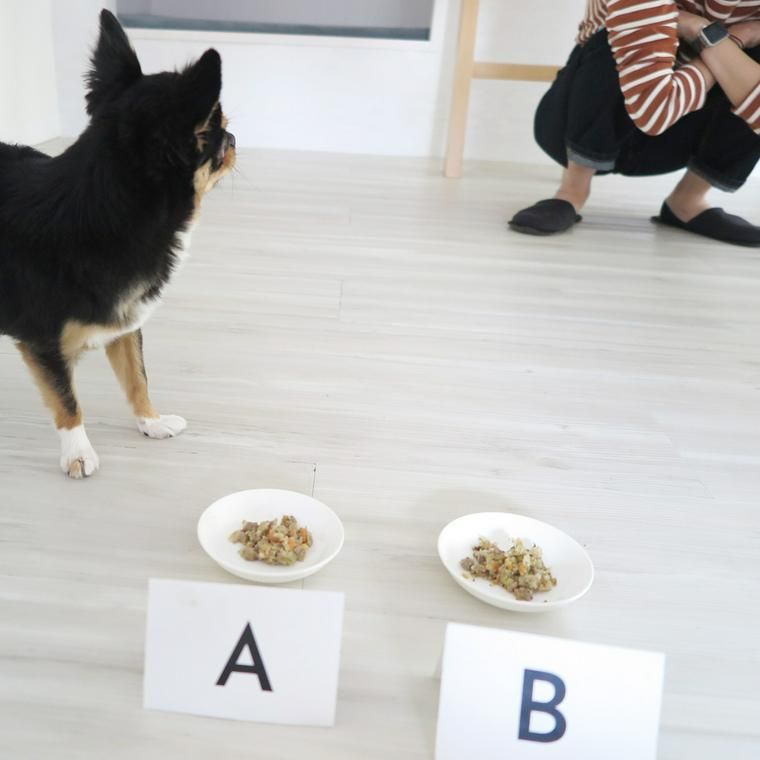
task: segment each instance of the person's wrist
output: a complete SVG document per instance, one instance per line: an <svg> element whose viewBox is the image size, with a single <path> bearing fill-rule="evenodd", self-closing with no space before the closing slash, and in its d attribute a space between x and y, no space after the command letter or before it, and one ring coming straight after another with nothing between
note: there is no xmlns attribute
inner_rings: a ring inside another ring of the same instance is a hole
<svg viewBox="0 0 760 760"><path fill-rule="evenodd" d="M708 20L701 17L696 17L692 28L690 37L689 42L694 43L697 39L703 29L710 25L710 23Z"/></svg>
<svg viewBox="0 0 760 760"><path fill-rule="evenodd" d="M729 36L743 51L756 45L757 36L754 33L755 29L754 22L741 22L728 27Z"/></svg>
<svg viewBox="0 0 760 760"><path fill-rule="evenodd" d="M703 26L698 36L692 44L693 49L700 55L719 45L730 40L729 32L725 25L716 21Z"/></svg>

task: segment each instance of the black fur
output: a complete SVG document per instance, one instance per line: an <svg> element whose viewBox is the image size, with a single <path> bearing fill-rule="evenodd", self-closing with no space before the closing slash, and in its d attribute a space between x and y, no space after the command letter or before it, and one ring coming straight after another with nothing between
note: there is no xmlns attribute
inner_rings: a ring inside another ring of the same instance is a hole
<svg viewBox="0 0 760 760"><path fill-rule="evenodd" d="M92 68L86 77L88 88L86 96L88 114L92 115L102 105L121 94L132 84L141 78L142 74L140 64L122 28L111 13L102 13L99 39L92 56Z"/></svg>
<svg viewBox="0 0 760 760"><path fill-rule="evenodd" d="M73 387L70 367L57 348L38 346L34 352L37 363L41 371L46 377L49 383L55 390L63 407L69 414L74 415L78 409L78 404Z"/></svg>
<svg viewBox="0 0 760 760"><path fill-rule="evenodd" d="M102 335L136 334L139 372L147 380L142 360L141 305L157 299L172 273L181 233L198 210L194 173L202 166L215 173L224 165L235 138L225 131L218 101L222 84L221 61L216 50L207 50L197 62L183 71L144 76L132 46L115 17L105 9L100 15L100 34L87 79L87 110L91 122L73 146L54 159L28 147L0 143L0 332L15 339L56 416L56 424L68 428L80 425L81 416L72 380L72 367L81 346L66 348L65 326L96 327ZM88 473L82 459L79 468L63 460L64 471L76 478Z"/></svg>
<svg viewBox="0 0 760 760"><path fill-rule="evenodd" d="M156 297L170 278L175 259L176 233L184 229L195 211L194 171L210 157L216 170L234 139L223 130L218 102L221 88L221 61L217 51L209 50L185 71L143 75L134 51L115 17L105 9L101 14L99 40L92 57L87 104L91 122L76 142L60 156L51 158L31 148L0 143L0 332L26 344L40 357L63 384L61 362L55 360L63 327L70 319L86 325L117 323L116 304L137 285L145 287L144 299ZM198 146L196 129L209 120L202 147Z"/></svg>
<svg viewBox="0 0 760 760"><path fill-rule="evenodd" d="M175 434L180 428L156 429L157 413L148 399L140 326L171 276L181 241L179 237L196 213L200 195L234 164L234 137L226 132L219 102L222 65L217 51L207 50L197 62L183 71L144 76L137 58L116 18L104 9L100 19L100 34L88 76L87 109L91 121L77 141L60 156L51 158L30 147L0 144L0 332L13 338L34 375L62 435L61 467L73 478L93 474L98 460L87 438L72 381L72 369L79 352L90 345L118 341L108 348L109 358L126 392L143 433L150 418L155 438Z"/></svg>

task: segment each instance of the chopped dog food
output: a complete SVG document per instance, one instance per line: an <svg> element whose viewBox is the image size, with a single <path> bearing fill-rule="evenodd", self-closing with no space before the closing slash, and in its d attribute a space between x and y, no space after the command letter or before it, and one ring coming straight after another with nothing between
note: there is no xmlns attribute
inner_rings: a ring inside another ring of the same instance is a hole
<svg viewBox="0 0 760 760"><path fill-rule="evenodd" d="M298 561L303 561L308 550L313 544L312 536L306 527L299 527L296 517L286 515L278 519L260 522L242 521L242 528L232 533L229 538L230 542L243 544L243 548L239 552L240 556L249 561L261 561L273 565L291 565Z"/></svg>
<svg viewBox="0 0 760 760"><path fill-rule="evenodd" d="M472 556L461 560L460 564L465 572L465 577L480 577L489 580L491 584L500 586L510 592L519 600L532 601L535 592L545 592L550 590L557 584L557 580L542 560L542 551L538 546L526 547L522 539L516 539L512 547L505 552L495 544L481 537L478 544L472 548Z"/></svg>

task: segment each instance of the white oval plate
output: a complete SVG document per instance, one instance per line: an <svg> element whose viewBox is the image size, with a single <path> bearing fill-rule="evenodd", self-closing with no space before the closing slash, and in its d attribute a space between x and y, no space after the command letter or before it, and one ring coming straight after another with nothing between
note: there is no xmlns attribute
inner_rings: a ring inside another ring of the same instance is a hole
<svg viewBox="0 0 760 760"><path fill-rule="evenodd" d="M234 493L221 498L209 506L200 517L197 528L199 542L208 555L224 569L238 577L259 583L273 584L290 582L302 579L320 570L340 552L344 541L344 530L340 519L330 508L313 498L297 492L273 489L256 489ZM301 526L307 527L313 538L313 543L303 561L290 566L273 566L260 561L246 561L239 554L242 545L230 542L229 537L234 531L240 528L243 520L258 522L279 518L284 515L294 515Z"/></svg>
<svg viewBox="0 0 760 760"><path fill-rule="evenodd" d="M454 579L461 587L480 600L497 607L514 611L539 613L557 609L582 597L592 585L594 574L592 561L583 547L568 535L551 525L525 516L510 513L488 512L467 515L452 521L441 532L438 541L438 551L441 561ZM503 549L510 547L515 539L521 538L529 545L536 544L542 549L544 561L559 582L551 591L536 593L532 601L518 600L508 591L481 578L469 579L464 577L459 561L471 555L472 546L476 546L480 537L490 540Z"/></svg>

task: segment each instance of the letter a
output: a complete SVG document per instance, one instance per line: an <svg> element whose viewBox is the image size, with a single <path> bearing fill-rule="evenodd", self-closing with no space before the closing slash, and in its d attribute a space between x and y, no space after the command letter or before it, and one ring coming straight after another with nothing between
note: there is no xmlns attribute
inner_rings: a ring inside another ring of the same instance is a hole
<svg viewBox="0 0 760 760"><path fill-rule="evenodd" d="M236 672L257 674L262 691L272 691L265 667L257 646L250 624L248 622L219 678L215 685L221 686L225 685L231 673ZM238 659L246 646L249 650L253 661L253 665L239 664Z"/></svg>
<svg viewBox="0 0 760 760"><path fill-rule="evenodd" d="M563 700L566 694L565 684L558 676L545 672L525 669L524 678L519 728L519 739L538 742L552 742L561 739L565 732L567 727L565 718L556 708ZM530 720L532 712L545 712L554 718L555 724L554 729L547 733L538 733L530 731ZM533 691L534 681L547 681L554 686L555 692L554 696L549 702L536 702L533 697Z"/></svg>

